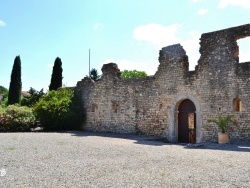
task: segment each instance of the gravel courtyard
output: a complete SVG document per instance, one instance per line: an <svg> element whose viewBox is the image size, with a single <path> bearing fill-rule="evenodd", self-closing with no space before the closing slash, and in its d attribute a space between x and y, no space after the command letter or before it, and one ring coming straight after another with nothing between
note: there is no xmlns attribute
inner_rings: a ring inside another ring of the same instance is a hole
<svg viewBox="0 0 250 188"><path fill-rule="evenodd" d="M221 145L214 143L204 143L200 146L195 147L184 144L171 144L155 139L151 137L121 134L101 133L79 132L67 132L63 133L0 133L0 168L1 172L0 181L0 187L99 187L208 187L250 187L250 142L233 143L225 145Z"/></svg>

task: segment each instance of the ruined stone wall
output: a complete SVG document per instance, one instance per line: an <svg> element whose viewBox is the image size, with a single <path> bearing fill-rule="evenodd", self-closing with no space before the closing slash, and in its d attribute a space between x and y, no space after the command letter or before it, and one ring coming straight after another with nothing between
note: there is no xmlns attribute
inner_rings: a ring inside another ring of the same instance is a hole
<svg viewBox="0 0 250 188"><path fill-rule="evenodd" d="M178 105L185 99L189 99L195 104L196 110L196 141L200 142L204 140L213 140L217 139L217 130L212 123L208 123L208 119L214 119L220 114L224 115L231 114L238 120L239 126L234 128L230 133L230 137L234 139L250 139L250 62L243 63L239 63L237 40L245 37L250 36L250 24L241 26L204 34L200 38L200 52L201 56L194 71L188 71L189 64L188 57L185 51L180 44L168 46L161 49L159 55L159 60L160 64L157 71L154 76L149 76L145 78L121 79L119 70L116 64L112 63L104 65L102 69L103 73L102 77L99 81L95 82L86 77L78 83L76 88L83 98L85 107L87 114L87 120L84 126L84 130L141 134L162 136L171 141L178 141L177 129ZM240 100L242 105L240 110L236 109L235 103Z"/></svg>
<svg viewBox="0 0 250 188"><path fill-rule="evenodd" d="M239 63L239 51L237 43L238 39L250 36L250 24L242 26L231 28L219 31L203 34L200 40L201 47L200 49L201 57L199 61L197 69L198 69L202 78L201 83L197 85L202 87L202 97L205 101L206 107L203 111L203 130L205 139L210 139L214 134L214 127L207 123L207 119L213 119L220 114L224 115L229 114L233 114L238 121L240 125L229 135L233 138L242 139L250 139L250 127L248 123L250 119L250 112L248 108L250 100L249 89L249 72L246 68L249 63ZM234 99L239 98L242 102L242 110L237 112L234 108Z"/></svg>
<svg viewBox="0 0 250 188"><path fill-rule="evenodd" d="M154 84L154 77L131 79L121 79L119 73L120 72L115 63L111 63L103 66L103 73L102 77L99 81L95 82L86 77L82 81L78 83L77 88L82 94L84 98L86 111L87 111L87 120L84 128L88 130L101 131L131 133L138 133L140 132L146 134L150 132L149 129L151 130L151 134L158 134L159 130L155 128L153 124L147 127L143 127L142 120L146 122L148 121L151 123L155 115L152 115L152 108L154 108L154 102L156 93L152 87ZM155 126L159 127L158 124Z"/></svg>

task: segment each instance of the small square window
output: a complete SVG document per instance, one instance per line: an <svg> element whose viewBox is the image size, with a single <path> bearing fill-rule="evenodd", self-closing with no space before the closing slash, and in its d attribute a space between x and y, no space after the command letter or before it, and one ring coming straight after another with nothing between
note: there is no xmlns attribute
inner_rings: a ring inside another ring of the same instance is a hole
<svg viewBox="0 0 250 188"><path fill-rule="evenodd" d="M91 110L92 112L96 112L96 111L98 108L97 104L92 104L91 106Z"/></svg>
<svg viewBox="0 0 250 188"><path fill-rule="evenodd" d="M112 106L113 113L117 113L119 109L119 105L117 103L113 103Z"/></svg>

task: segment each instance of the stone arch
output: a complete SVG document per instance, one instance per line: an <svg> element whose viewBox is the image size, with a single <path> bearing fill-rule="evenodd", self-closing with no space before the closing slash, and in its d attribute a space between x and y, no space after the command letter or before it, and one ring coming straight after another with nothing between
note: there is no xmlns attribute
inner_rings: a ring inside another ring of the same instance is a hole
<svg viewBox="0 0 250 188"><path fill-rule="evenodd" d="M194 104L196 109L196 143L200 143L202 139L202 119L201 108L199 103L196 97L195 97L191 94L185 93L183 94L178 95L171 101L170 106L171 104L169 112L168 110L169 124L169 128L168 133L170 143L171 142L177 142L178 136L177 128L178 126L178 110L179 106L183 100L187 99L191 100Z"/></svg>

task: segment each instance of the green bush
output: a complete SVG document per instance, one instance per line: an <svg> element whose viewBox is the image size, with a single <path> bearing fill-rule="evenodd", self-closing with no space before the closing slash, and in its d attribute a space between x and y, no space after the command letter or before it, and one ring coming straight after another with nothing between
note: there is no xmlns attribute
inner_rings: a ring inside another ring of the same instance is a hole
<svg viewBox="0 0 250 188"><path fill-rule="evenodd" d="M1 86L0 87L0 94L2 94L2 100L0 100L0 105L3 107L7 107L8 99L8 91L5 87Z"/></svg>
<svg viewBox="0 0 250 188"><path fill-rule="evenodd" d="M81 94L75 91L74 90L74 95L72 99L72 103L70 108L69 111L69 118L67 122L68 126L72 129L76 130L81 129L83 124L85 123L86 115Z"/></svg>
<svg viewBox="0 0 250 188"><path fill-rule="evenodd" d="M1 107L3 107L4 108L8 106L8 96L4 98L1 103Z"/></svg>
<svg viewBox="0 0 250 188"><path fill-rule="evenodd" d="M31 108L25 107L21 107L17 105L9 105L5 110L1 110L0 115L0 131L11 131L9 132L16 131L28 131L32 125L33 125L35 120L35 116L34 116Z"/></svg>
<svg viewBox="0 0 250 188"><path fill-rule="evenodd" d="M73 101L74 99L74 91L70 89L64 88L57 91L53 90L44 95L34 107L34 112L37 118L41 123L44 128L44 130L51 130L55 131L60 130L69 130L78 129L79 127L79 123L77 118L79 113L82 113L78 111L77 105L75 106Z"/></svg>
<svg viewBox="0 0 250 188"><path fill-rule="evenodd" d="M135 78L146 77L147 75L145 71L130 70L125 70L121 72L121 77L122 79Z"/></svg>
<svg viewBox="0 0 250 188"><path fill-rule="evenodd" d="M4 109L1 105L0 108L0 117L2 117L5 111L5 107Z"/></svg>
<svg viewBox="0 0 250 188"><path fill-rule="evenodd" d="M21 99L21 106L24 106L33 107L45 93L44 93L42 88L40 91L36 91L34 88L30 87L29 94L31 95L25 96Z"/></svg>

